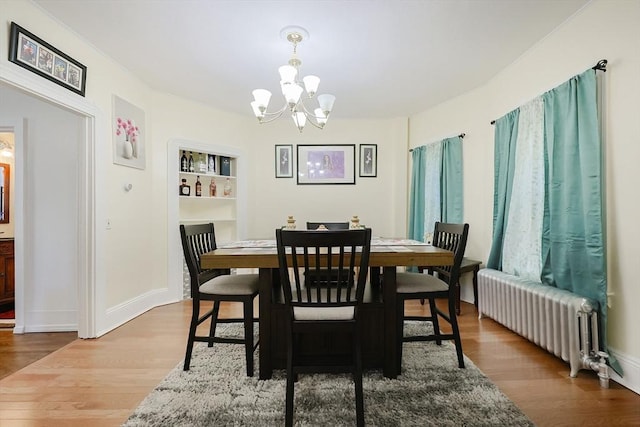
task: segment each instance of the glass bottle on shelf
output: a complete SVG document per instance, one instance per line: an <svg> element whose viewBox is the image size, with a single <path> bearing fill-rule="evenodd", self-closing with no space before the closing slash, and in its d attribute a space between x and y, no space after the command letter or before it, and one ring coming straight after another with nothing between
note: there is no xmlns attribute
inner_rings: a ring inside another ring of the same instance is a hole
<svg viewBox="0 0 640 427"><path fill-rule="evenodd" d="M196 197L201 197L202 195L201 189L202 187L199 176L198 174L195 186L195 193Z"/></svg>
<svg viewBox="0 0 640 427"><path fill-rule="evenodd" d="M194 163L193 154L191 151L189 157L188 162L189 168L189 172L195 172L195 167Z"/></svg>
<svg viewBox="0 0 640 427"><path fill-rule="evenodd" d="M228 197L231 196L232 189L231 186L230 180L231 179L227 178L224 185L224 196Z"/></svg>
<svg viewBox="0 0 640 427"><path fill-rule="evenodd" d="M185 150L183 150L180 162L181 172L188 172L188 161Z"/></svg>
<svg viewBox="0 0 640 427"><path fill-rule="evenodd" d="M216 197L217 188L216 187L216 183L214 178L211 178L209 189L209 193L210 197Z"/></svg>
<svg viewBox="0 0 640 427"><path fill-rule="evenodd" d="M201 173L207 173L207 155L203 153L201 153L199 159L199 168Z"/></svg>
<svg viewBox="0 0 640 427"><path fill-rule="evenodd" d="M181 184L179 187L179 194L182 196L190 196L190 187L187 183L187 180L184 178L181 179Z"/></svg>

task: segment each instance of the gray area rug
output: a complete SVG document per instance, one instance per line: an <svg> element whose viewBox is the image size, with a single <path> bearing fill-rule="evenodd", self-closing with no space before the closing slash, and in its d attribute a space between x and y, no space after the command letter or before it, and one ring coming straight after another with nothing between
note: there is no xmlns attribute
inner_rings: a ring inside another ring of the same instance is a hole
<svg viewBox="0 0 640 427"><path fill-rule="evenodd" d="M364 379L365 421L367 426L533 426L532 422L465 356L465 369L458 369L454 346L446 341L441 347L432 342L404 343L402 374L395 380L387 379L378 371L366 372ZM196 343L189 372L183 372L181 363L147 396L123 426L284 426L285 396L285 371L274 371L273 379L264 381L246 377L244 362L244 348L240 345L218 344L209 349L204 343ZM295 390L294 423L299 426L355 426L354 386L350 375L312 375L300 375ZM218 335L241 335L240 325L221 325ZM404 334L416 334L418 325L408 322ZM256 372L258 356L256 352Z"/></svg>

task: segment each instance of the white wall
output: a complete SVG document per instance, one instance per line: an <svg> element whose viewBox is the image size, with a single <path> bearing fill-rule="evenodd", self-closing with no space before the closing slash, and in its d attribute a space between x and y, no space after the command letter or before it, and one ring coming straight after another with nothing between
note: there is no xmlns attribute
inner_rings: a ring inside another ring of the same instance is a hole
<svg viewBox="0 0 640 427"><path fill-rule="evenodd" d="M513 109L591 67L600 59L608 59L609 65L605 77L606 102L605 139L606 146L608 283L611 292L608 329L610 348L623 365L627 374L623 381L640 391L640 336L634 329L640 322L640 312L636 309L640 297L640 289L637 285L638 241L640 237L640 224L637 220L640 204L637 187L637 160L640 156L640 123L637 102L640 97L640 1L598 0L590 4L566 23L482 87L411 118L410 145L416 146L450 135L465 131L464 148L465 221L471 223L468 256L486 261L490 248L492 225L493 181L493 127L488 123Z"/></svg>
<svg viewBox="0 0 640 427"><path fill-rule="evenodd" d="M152 198L151 165L148 160L145 172L112 164L111 134L112 96L116 94L144 110L148 110L150 89L120 65L113 62L66 28L55 21L29 1L14 1L4 1L0 10L0 20L5 30L0 32L0 60L7 74L14 73L34 82L33 89L36 93L47 92L47 97L60 100L67 105L70 97L76 97L72 102L93 114L95 127L90 130L94 139L86 141L94 152L95 186L89 183L94 212L87 229L95 246L93 273L97 285L96 294L88 296L95 301L97 310L95 330L98 335L110 330L156 304L164 301L157 291L158 285L148 273L156 265L160 264L147 249L156 234L149 219L153 211ZM7 61L9 26L12 20L38 35L87 66L86 98L82 98ZM121 190L123 182L131 182L137 190L134 197L126 197ZM113 227L108 233L105 226L107 218L113 219ZM33 304L29 295L25 293L25 307ZM79 137L82 131L76 131L70 137ZM25 181L33 178L28 169ZM83 279L79 286L88 286ZM46 131L56 131L53 126ZM86 195L78 194L79 198Z"/></svg>
<svg viewBox="0 0 640 427"><path fill-rule="evenodd" d="M304 228L306 221L347 221L354 215L358 215L362 224L371 227L376 236L404 236L406 228L406 191L407 119L371 120L330 120L323 131L310 127L300 134L290 120L283 120L261 125L254 121L248 129L251 151L250 162L253 166L248 179L251 184L249 198L249 236L273 238L275 228L285 225L288 215L293 215L299 228ZM294 148L294 161L297 161L296 144L355 144L356 154L355 185L296 185L296 178L275 178L275 144L292 144ZM376 178L360 178L358 172L359 144L377 144L378 169Z"/></svg>
<svg viewBox="0 0 640 427"><path fill-rule="evenodd" d="M152 107L149 116L152 128L153 156L150 160L155 166L153 170L153 226L157 232L152 249L154 260L165 260L163 264L151 272L154 282L182 295L182 250L179 235L177 216L177 189L180 182L168 180L168 171L173 168L177 174L177 152L168 154L170 146L177 147L177 141L187 141L190 147L199 146L203 151L210 150L218 153L225 152L235 156L241 154L240 162L246 171L248 161L247 148L245 142L244 130L249 122L249 118L221 112L206 106L170 95L155 93L153 97ZM239 183L237 198L239 206L247 198L240 193L246 192L247 181ZM174 203L174 212L168 212L169 203ZM246 223L246 215L239 215L242 222ZM240 230L246 230L246 224L240 224Z"/></svg>

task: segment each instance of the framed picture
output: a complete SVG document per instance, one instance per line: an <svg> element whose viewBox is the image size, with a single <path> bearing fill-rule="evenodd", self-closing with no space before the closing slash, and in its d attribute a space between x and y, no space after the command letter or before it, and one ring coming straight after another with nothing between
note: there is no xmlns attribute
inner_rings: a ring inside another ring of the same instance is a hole
<svg viewBox="0 0 640 427"><path fill-rule="evenodd" d="M360 149L359 158L360 163L359 170L359 177L377 177L377 144L360 144Z"/></svg>
<svg viewBox="0 0 640 427"><path fill-rule="evenodd" d="M141 169L145 169L145 115L143 110L114 95L113 98L113 120L112 124L113 134L113 163L121 165Z"/></svg>
<svg viewBox="0 0 640 427"><path fill-rule="evenodd" d="M293 151L293 145L275 145L275 174L276 178L293 178L293 159L292 155Z"/></svg>
<svg viewBox="0 0 640 427"><path fill-rule="evenodd" d="M355 145L343 144L345 145L297 145L297 184L301 185L308 184L355 184Z"/></svg>
<svg viewBox="0 0 640 427"><path fill-rule="evenodd" d="M82 96L85 96L86 74L86 67L77 61L13 22L12 21L10 31L9 61L64 87Z"/></svg>

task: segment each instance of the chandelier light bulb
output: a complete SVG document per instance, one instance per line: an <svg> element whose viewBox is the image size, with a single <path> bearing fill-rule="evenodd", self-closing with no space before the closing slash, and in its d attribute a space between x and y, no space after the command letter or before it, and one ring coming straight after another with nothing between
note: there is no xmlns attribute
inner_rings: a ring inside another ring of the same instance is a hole
<svg viewBox="0 0 640 427"><path fill-rule="evenodd" d="M264 118L264 109L261 109L257 101L254 101L250 103L254 114L258 119Z"/></svg>
<svg viewBox="0 0 640 427"><path fill-rule="evenodd" d="M327 118L323 112L321 108L316 108L314 111L315 117L318 124L321 128L326 124L327 120Z"/></svg>
<svg viewBox="0 0 640 427"><path fill-rule="evenodd" d="M292 118L297 127L301 133L306 123L306 115L302 112L297 111L292 114Z"/></svg>
<svg viewBox="0 0 640 427"><path fill-rule="evenodd" d="M311 99L314 96L317 91L320 82L320 78L314 75L308 75L303 78L303 82L305 87L305 89Z"/></svg>
<svg viewBox="0 0 640 427"><path fill-rule="evenodd" d="M272 95L270 91L263 89L257 89L252 92L254 97L254 101L255 101L259 110L263 113L265 112L268 106L271 96Z"/></svg>
<svg viewBox="0 0 640 427"><path fill-rule="evenodd" d="M320 107L326 117L328 117L333 108L333 107L335 100L335 96L328 94L322 94L317 97Z"/></svg>
<svg viewBox="0 0 640 427"><path fill-rule="evenodd" d="M283 86L284 94L287 103L293 112L300 99L303 89L302 87L296 84L287 84Z"/></svg>
<svg viewBox="0 0 640 427"><path fill-rule="evenodd" d="M281 79L281 81L288 84L292 84L296 82L295 81L297 74L297 69L294 67L290 65L284 65L280 67L279 68L279 72Z"/></svg>

